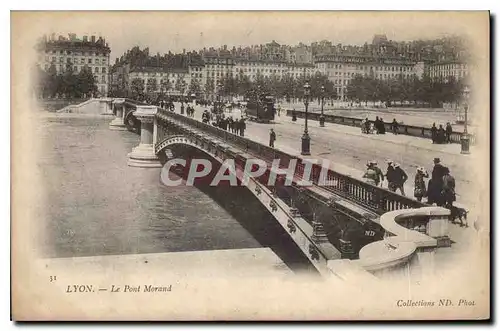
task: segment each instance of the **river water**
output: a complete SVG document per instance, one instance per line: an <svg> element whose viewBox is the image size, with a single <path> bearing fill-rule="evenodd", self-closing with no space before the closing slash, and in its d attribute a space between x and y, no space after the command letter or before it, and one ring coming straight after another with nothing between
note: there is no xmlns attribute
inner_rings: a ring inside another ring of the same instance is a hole
<svg viewBox="0 0 500 331"><path fill-rule="evenodd" d="M41 243L45 257L67 257L228 249L270 247L290 266L309 268L304 257L285 232L266 210L256 205L249 193L241 191L233 192L223 191L236 188L220 188L214 192L186 186L166 187L160 181L160 170L127 167L127 154L138 144L139 136L127 131L111 131L108 127L111 118L70 115L51 115L44 117L41 138L46 147L37 162L42 174L45 199L43 233Z"/></svg>

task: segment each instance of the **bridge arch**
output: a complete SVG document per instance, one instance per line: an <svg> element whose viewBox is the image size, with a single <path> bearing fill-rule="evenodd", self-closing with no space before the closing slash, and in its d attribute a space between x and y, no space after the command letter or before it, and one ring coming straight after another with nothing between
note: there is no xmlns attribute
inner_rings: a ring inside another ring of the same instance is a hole
<svg viewBox="0 0 500 331"><path fill-rule="evenodd" d="M172 135L165 138L161 141L156 144L155 148L155 152L158 156L162 156L160 159L164 156L164 152L171 146L176 145L186 145L197 149L205 153L218 161L222 164L223 160L217 152L216 148L210 148L210 144L194 137L180 134Z"/></svg>
<svg viewBox="0 0 500 331"><path fill-rule="evenodd" d="M263 186L259 184L257 180L250 179L250 183L248 186L239 184L237 187L230 188L231 191L227 191L223 187L222 192L227 193L222 197L227 203L223 203L209 193L217 189L208 185L201 185L196 187L215 199L218 203L235 217L259 242L263 239L262 245L272 248L275 252L292 270L296 267L309 269L311 271L317 272L317 268L313 266L319 262L311 260L311 256L305 253L302 248L294 239L289 237L286 230L279 224L284 221L279 217L284 211L275 209L277 204L272 202L277 200L278 196L273 196L270 191ZM218 151L215 145L190 136L180 134L176 134L165 138L156 144L155 151L163 164L166 162L166 157L173 157L166 152L170 147L182 145L192 147L206 155L214 160L219 164L223 164L224 160L222 153ZM242 210L245 210L241 216L231 213L230 208L226 209L229 204L230 206L240 205L243 200L247 202L250 195L256 199L250 203L250 214L266 215L270 216L265 219L259 217L253 218L251 222L245 218L249 213L247 207L243 206ZM286 235L288 241L280 240L276 240L276 238L283 238L282 235ZM256 203L259 207L259 211L255 210ZM297 256L301 252L301 257ZM271 228L268 226L272 223Z"/></svg>

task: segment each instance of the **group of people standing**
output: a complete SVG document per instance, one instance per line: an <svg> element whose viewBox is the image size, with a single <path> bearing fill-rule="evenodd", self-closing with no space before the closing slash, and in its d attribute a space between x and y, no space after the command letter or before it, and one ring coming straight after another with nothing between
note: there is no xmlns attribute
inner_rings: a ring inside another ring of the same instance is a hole
<svg viewBox="0 0 500 331"><path fill-rule="evenodd" d="M193 106L189 104L186 107L186 115L189 117L194 117L195 110ZM184 104L181 104L181 114L184 114Z"/></svg>
<svg viewBox="0 0 500 331"><path fill-rule="evenodd" d="M422 201L423 197L427 197L427 204L441 206L450 208L456 199L455 186L455 179L450 173L449 168L442 165L439 158L435 158L431 177L427 185L424 178L429 178L428 172L422 167L417 168L414 180L414 196L418 201ZM393 192L400 191L401 195L405 196L404 185L408 178L408 176L398 163L388 160L387 162L388 166L385 175L378 166L376 161L367 162L367 169L363 177L369 183L373 185L382 187L385 179L388 183L388 189Z"/></svg>
<svg viewBox="0 0 500 331"><path fill-rule="evenodd" d="M220 128L224 130L228 130L232 133L237 134L243 137L244 136L244 132L246 128L246 123L244 118L242 117L238 120L231 117L227 118L222 114L217 114L214 121L212 121L212 125ZM209 111L205 109L202 115L202 123L209 123L212 117Z"/></svg>
<svg viewBox="0 0 500 331"><path fill-rule="evenodd" d="M385 123L382 118L377 116L375 120L376 121L371 121L367 118L363 119L361 123L361 127L362 133L367 133L385 134L386 132ZM396 135L400 132L398 132L399 128L399 124L395 118L394 118L390 125L391 132Z"/></svg>
<svg viewBox="0 0 500 331"><path fill-rule="evenodd" d="M388 185L388 189L393 192L399 191L404 196L405 194L404 185L408 178L408 176L398 163L388 160L388 166L385 175L382 171L378 166L376 161L371 161L367 163L367 169L363 177L369 183L373 185L383 187L383 181L387 179Z"/></svg>
<svg viewBox="0 0 500 331"><path fill-rule="evenodd" d="M445 129L441 123L437 129L436 124L434 122L431 128L431 136L432 142L436 144L440 144L451 143L451 136L453 132L453 128L449 122L448 123L447 121Z"/></svg>

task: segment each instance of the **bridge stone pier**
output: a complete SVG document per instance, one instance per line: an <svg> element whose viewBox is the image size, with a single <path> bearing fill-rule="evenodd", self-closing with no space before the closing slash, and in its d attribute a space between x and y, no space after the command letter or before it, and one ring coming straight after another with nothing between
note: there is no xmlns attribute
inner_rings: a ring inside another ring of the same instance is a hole
<svg viewBox="0 0 500 331"><path fill-rule="evenodd" d="M112 106L116 115L115 119L109 124L109 128L112 130L127 130L127 128L124 122L125 112L125 99L116 99L112 102Z"/></svg>
<svg viewBox="0 0 500 331"><path fill-rule="evenodd" d="M99 100L100 114L113 114L113 99L111 98L100 98Z"/></svg>
<svg viewBox="0 0 500 331"><path fill-rule="evenodd" d="M158 110L156 106L137 106L137 110L134 112L134 116L141 122L140 135L140 142L138 146L133 149L131 153L127 154L129 158L128 165L133 167L156 168L163 167L158 157L155 152L154 146L156 143L157 130L156 117Z"/></svg>
<svg viewBox="0 0 500 331"><path fill-rule="evenodd" d="M140 133L140 143L128 155L128 165L133 167L160 168L170 157L174 146L196 148L221 164L226 160L233 160L237 177L241 182L247 160L258 159L268 165L264 175L254 178L250 176L246 187L283 228L312 264L322 274L339 276L345 268L355 264L349 263L363 257L356 267L371 273L376 269L396 265L413 255L415 251L449 246L446 223L447 214L443 211L422 209L428 205L340 173L307 160L264 145L186 116L154 106L145 105L129 100L118 99L112 104L121 106L122 115L129 130ZM293 173L292 183L283 185L286 174ZM268 184L270 175L277 179L276 184ZM412 229L412 243L401 239L410 238L408 229ZM372 253L388 254L380 259ZM419 240L423 238L426 244L421 249ZM394 250L386 250L387 245L398 248ZM276 160L280 161L278 167L272 166ZM300 185L305 181L311 182L306 186ZM389 234L394 238L383 239ZM333 261L345 261L340 263L329 263ZM420 228L421 233L413 228ZM397 261L390 261L393 256Z"/></svg>

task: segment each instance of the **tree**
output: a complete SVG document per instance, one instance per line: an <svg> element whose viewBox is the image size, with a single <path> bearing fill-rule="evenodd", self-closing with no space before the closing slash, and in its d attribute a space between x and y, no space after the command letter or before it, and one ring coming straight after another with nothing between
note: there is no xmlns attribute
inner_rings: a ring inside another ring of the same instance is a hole
<svg viewBox="0 0 500 331"><path fill-rule="evenodd" d="M281 80L283 88L283 94L287 101L288 102L292 101L292 100L295 96L295 80L293 76L289 74L285 74L287 75L282 76Z"/></svg>
<svg viewBox="0 0 500 331"><path fill-rule="evenodd" d="M184 79L184 76L182 76L178 78L175 84L175 90L180 91L178 92L183 96L186 89L186 85L187 85Z"/></svg>
<svg viewBox="0 0 500 331"><path fill-rule="evenodd" d="M208 99L208 97L213 95L214 93L215 88L215 84L213 79L207 78L207 80L205 84L205 95Z"/></svg>
<svg viewBox="0 0 500 331"><path fill-rule="evenodd" d="M48 94L51 98L52 97L56 96L58 92L58 86L59 84L57 72L55 65L52 63L47 72L46 81L46 87Z"/></svg>
<svg viewBox="0 0 500 331"><path fill-rule="evenodd" d="M252 82L251 82L249 77L243 74L243 72L240 72L239 76L237 77L236 84L236 93L241 96L246 95L244 94L252 88Z"/></svg>
<svg viewBox="0 0 500 331"><path fill-rule="evenodd" d="M155 78L148 78L146 86L146 92L148 95L148 96L152 98L157 89L157 82Z"/></svg>
<svg viewBox="0 0 500 331"><path fill-rule="evenodd" d="M72 66L68 66L62 75L60 75L60 92L65 95L65 97L69 98L80 97L81 93L79 90L79 86L78 77L73 73Z"/></svg>
<svg viewBox="0 0 500 331"><path fill-rule="evenodd" d="M160 94L167 93L172 87L172 85L170 81L167 76L167 78L166 79L162 79L160 83Z"/></svg>
<svg viewBox="0 0 500 331"><path fill-rule="evenodd" d="M237 82L235 78L231 75L229 75L224 77L221 81L222 87L222 95L229 96L231 96L237 93Z"/></svg>
<svg viewBox="0 0 500 331"><path fill-rule="evenodd" d="M94 76L91 70L88 66L84 66L78 74L76 78L77 82L77 86L76 88L78 92L81 96L86 95L84 96L89 96L97 91L97 88Z"/></svg>
<svg viewBox="0 0 500 331"><path fill-rule="evenodd" d="M144 80L140 78L134 78L131 83L131 87L132 97L135 99L139 97L143 98L144 86Z"/></svg>
<svg viewBox="0 0 500 331"><path fill-rule="evenodd" d="M201 93L201 88L200 83L197 78L193 78L190 83L188 89L188 93L189 95L194 94L197 96Z"/></svg>
<svg viewBox="0 0 500 331"><path fill-rule="evenodd" d="M346 90L346 94L348 99L350 100L354 100L358 102L367 100L367 92L365 79L364 77L360 75L356 75L349 83Z"/></svg>

